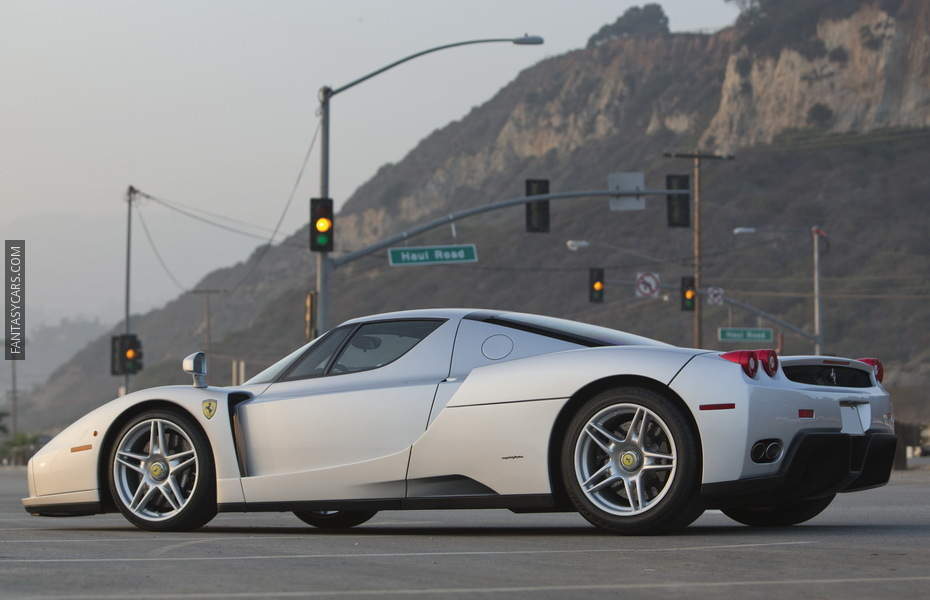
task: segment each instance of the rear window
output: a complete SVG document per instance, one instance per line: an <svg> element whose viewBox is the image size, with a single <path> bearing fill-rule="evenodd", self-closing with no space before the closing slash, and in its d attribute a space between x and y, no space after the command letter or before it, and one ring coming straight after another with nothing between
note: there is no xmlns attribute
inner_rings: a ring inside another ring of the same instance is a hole
<svg viewBox="0 0 930 600"><path fill-rule="evenodd" d="M466 319L480 321L533 333L588 347L640 345L666 346L669 345L652 339L607 328L564 319L521 313L497 313L489 311L479 311L466 315Z"/></svg>

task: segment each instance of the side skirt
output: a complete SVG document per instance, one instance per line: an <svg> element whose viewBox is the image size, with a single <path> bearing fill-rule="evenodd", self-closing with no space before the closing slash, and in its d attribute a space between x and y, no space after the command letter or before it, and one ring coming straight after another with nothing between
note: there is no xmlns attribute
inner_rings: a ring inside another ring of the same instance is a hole
<svg viewBox="0 0 930 600"><path fill-rule="evenodd" d="M218 505L218 512L283 512L329 510L422 510L445 509L509 509L515 512L556 512L560 510L551 494L501 495L489 494L482 495L442 496L395 499L365 499L283 502L241 503L226 503Z"/></svg>

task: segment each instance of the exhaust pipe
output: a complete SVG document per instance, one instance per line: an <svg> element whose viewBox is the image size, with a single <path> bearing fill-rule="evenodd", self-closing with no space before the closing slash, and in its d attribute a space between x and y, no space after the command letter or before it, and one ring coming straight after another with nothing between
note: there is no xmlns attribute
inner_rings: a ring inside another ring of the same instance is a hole
<svg viewBox="0 0 930 600"><path fill-rule="evenodd" d="M766 446L761 442L756 442L751 449L751 459L755 462L761 462L764 460L766 452Z"/></svg>
<svg viewBox="0 0 930 600"><path fill-rule="evenodd" d="M767 461L772 462L776 460L779 456L781 452L781 443L774 441L766 446L764 453L764 455Z"/></svg>

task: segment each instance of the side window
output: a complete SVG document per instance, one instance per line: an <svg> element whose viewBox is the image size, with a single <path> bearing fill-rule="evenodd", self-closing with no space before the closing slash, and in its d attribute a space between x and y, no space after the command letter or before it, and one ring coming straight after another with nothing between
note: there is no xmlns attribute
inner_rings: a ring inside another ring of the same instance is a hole
<svg viewBox="0 0 930 600"><path fill-rule="evenodd" d="M436 320L407 320L365 324L361 326L352 337L342 351L331 368L330 374L351 373L379 368L399 358L441 325L442 321Z"/></svg>
<svg viewBox="0 0 930 600"><path fill-rule="evenodd" d="M282 379L284 381L317 377L322 376L332 356L338 351L345 339L354 327L354 325L335 329L313 346L287 371Z"/></svg>

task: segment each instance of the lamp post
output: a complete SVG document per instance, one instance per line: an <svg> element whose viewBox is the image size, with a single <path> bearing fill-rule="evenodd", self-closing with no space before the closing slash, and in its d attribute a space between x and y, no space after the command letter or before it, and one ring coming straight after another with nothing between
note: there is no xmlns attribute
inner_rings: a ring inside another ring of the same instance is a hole
<svg viewBox="0 0 930 600"><path fill-rule="evenodd" d="M814 352L817 356L821 354L823 342L822 323L822 307L820 290L819 243L821 237L827 237L826 232L816 225L802 231L809 231L812 241L813 317L814 337L815 335ZM738 227L733 229L733 235L760 233L757 227ZM797 229L788 230L772 230L772 232L798 232L803 230Z"/></svg>
<svg viewBox="0 0 930 600"><path fill-rule="evenodd" d="M480 39L451 43L430 48L410 55L388 64L337 88L325 86L319 90L321 129L320 197L329 198L330 107L331 100L334 96L399 65L424 55L443 50L461 46L488 43L511 43L517 45L540 45L544 43L543 37L537 36L525 35L517 38L498 38ZM328 252L318 252L316 258L316 287L317 291L316 324L319 331L325 331L329 307L329 279L334 266Z"/></svg>

